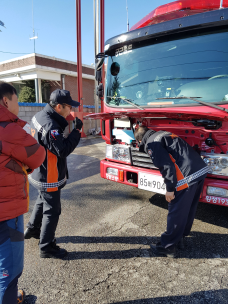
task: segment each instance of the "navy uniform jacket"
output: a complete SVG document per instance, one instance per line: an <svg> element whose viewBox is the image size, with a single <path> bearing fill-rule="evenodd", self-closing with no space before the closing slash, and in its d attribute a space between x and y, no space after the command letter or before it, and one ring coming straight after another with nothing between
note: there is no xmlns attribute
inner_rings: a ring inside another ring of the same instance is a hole
<svg viewBox="0 0 228 304"><path fill-rule="evenodd" d="M40 190L50 192L57 191L65 186L68 175L66 157L75 149L79 142L81 135L79 131L74 129L67 138L64 139L63 132L68 125L68 123L65 118L59 115L48 103L43 110L39 112L32 118L31 127L31 134L46 150L46 157L42 165L29 176L29 180L34 187Z"/></svg>
<svg viewBox="0 0 228 304"><path fill-rule="evenodd" d="M160 171L164 179L166 186L167 192L179 191L183 189L187 188L194 183L199 181L206 177L207 173L209 169L198 153L186 142L182 139L176 135L169 132L164 131L160 131L156 132L149 130L144 136L139 148L144 148L144 152L149 154L154 164Z"/></svg>

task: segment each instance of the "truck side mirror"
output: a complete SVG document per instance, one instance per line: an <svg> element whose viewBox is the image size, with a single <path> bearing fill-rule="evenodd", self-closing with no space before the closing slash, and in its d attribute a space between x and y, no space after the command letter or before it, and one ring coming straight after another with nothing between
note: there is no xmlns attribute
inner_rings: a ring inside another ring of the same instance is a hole
<svg viewBox="0 0 228 304"><path fill-rule="evenodd" d="M102 69L98 70L96 70L95 78L98 83L100 83L102 80Z"/></svg>
<svg viewBox="0 0 228 304"><path fill-rule="evenodd" d="M96 94L100 99L103 98L104 94L104 87L102 83L101 83L97 86L96 90Z"/></svg>
<svg viewBox="0 0 228 304"><path fill-rule="evenodd" d="M95 68L96 74L95 72L95 77L99 84L100 81L101 83L102 77L102 68L105 58L103 57L104 58L96 59L95 60Z"/></svg>
<svg viewBox="0 0 228 304"><path fill-rule="evenodd" d="M96 59L96 70L100 70L101 69L105 59L106 58L102 57L104 58Z"/></svg>
<svg viewBox="0 0 228 304"><path fill-rule="evenodd" d="M111 66L111 75L116 76L119 74L120 70L120 66L117 62L113 62Z"/></svg>

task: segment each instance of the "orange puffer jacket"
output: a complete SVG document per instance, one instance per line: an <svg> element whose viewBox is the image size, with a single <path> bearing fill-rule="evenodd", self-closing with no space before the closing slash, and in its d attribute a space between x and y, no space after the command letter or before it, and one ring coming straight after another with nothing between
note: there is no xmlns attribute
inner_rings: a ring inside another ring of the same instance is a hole
<svg viewBox="0 0 228 304"><path fill-rule="evenodd" d="M11 219L21 215L28 211L29 202L28 183L27 172L31 173L36 168L42 164L45 158L45 149L37 143L37 141L22 128L26 125L26 122L21 120L15 115L8 111L8 109L0 105L0 221L3 221ZM26 171L24 165L26 165L30 168Z"/></svg>

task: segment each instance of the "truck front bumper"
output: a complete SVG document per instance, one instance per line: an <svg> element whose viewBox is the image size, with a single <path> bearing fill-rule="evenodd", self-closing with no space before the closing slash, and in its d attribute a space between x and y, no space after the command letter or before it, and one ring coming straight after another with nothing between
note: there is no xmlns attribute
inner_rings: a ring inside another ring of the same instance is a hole
<svg viewBox="0 0 228 304"><path fill-rule="evenodd" d="M123 184L139 188L138 187L138 175L140 171L140 173L151 174L155 176L161 176L160 172L155 169L149 169L127 165L110 161L104 159L100 163L100 173L102 178L106 179ZM208 177L205 180L203 190L201 194L200 201L202 202L219 205L226 206L228 207L228 197L224 197L212 196L207 194L207 187L209 186L213 187L222 188L228 190L228 180ZM118 169L118 174L116 175L108 174L107 171L108 168Z"/></svg>

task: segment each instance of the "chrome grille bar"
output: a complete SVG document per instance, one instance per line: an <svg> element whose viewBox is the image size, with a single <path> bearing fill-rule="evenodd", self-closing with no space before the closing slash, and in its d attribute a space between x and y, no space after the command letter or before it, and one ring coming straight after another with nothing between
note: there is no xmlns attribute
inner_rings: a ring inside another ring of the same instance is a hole
<svg viewBox="0 0 228 304"><path fill-rule="evenodd" d="M153 163L149 155L145 153L141 152L140 153L138 148L131 147L131 151L132 163L133 166L141 167L154 169L156 168Z"/></svg>

